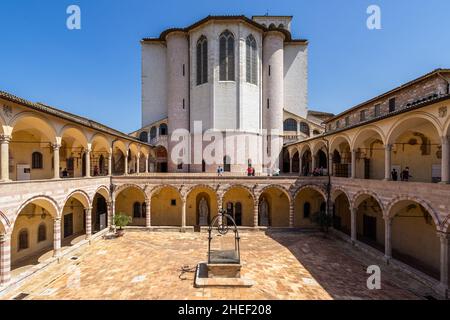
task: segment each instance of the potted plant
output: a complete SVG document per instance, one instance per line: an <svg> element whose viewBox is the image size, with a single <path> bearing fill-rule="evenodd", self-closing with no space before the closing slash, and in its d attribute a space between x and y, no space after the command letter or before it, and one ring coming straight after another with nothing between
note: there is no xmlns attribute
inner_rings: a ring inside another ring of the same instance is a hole
<svg viewBox="0 0 450 320"><path fill-rule="evenodd" d="M123 236L124 232L123 227L126 227L130 222L131 224L132 219L131 217L122 213L119 213L115 215L114 220L115 225L120 228L117 231L117 235L119 236Z"/></svg>

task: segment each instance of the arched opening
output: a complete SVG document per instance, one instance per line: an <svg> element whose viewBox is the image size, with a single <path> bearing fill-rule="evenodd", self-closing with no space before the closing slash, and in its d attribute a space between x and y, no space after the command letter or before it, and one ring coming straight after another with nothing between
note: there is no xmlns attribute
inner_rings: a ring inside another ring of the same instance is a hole
<svg viewBox="0 0 450 320"><path fill-rule="evenodd" d="M251 193L245 188L240 186L236 186L231 188L224 194L223 199L223 208L229 212L239 226L243 226L252 227L254 224L253 214L254 210L254 199ZM240 224L237 223L240 222Z"/></svg>
<svg viewBox="0 0 450 320"><path fill-rule="evenodd" d="M294 199L294 227L307 228L315 227L314 218L320 211L324 204L326 200L323 194L314 188L307 187L300 190L296 195Z"/></svg>
<svg viewBox="0 0 450 320"><path fill-rule="evenodd" d="M302 162L301 160L302 166L302 175L304 176L308 176L312 174L312 155L311 151L308 146L307 149L303 151L302 158Z"/></svg>
<svg viewBox="0 0 450 320"><path fill-rule="evenodd" d="M148 141L148 132L146 131L144 131L140 133L139 138L140 141L145 142L147 143Z"/></svg>
<svg viewBox="0 0 450 320"><path fill-rule="evenodd" d="M285 191L277 187L270 187L265 189L259 198L258 215L258 222L259 226L282 227L289 227L289 206L290 200L288 196Z"/></svg>
<svg viewBox="0 0 450 320"><path fill-rule="evenodd" d="M110 142L102 135L96 135L92 140L91 144L92 148L91 155L91 167L93 172L92 175L95 176L105 176L109 174L109 170L108 165L110 155L111 156L109 152L110 148Z"/></svg>
<svg viewBox="0 0 450 320"><path fill-rule="evenodd" d="M207 226L218 213L217 202L217 196L214 190L204 186L199 186L190 191L187 197L186 224L188 226L195 226L193 225Z"/></svg>
<svg viewBox="0 0 450 320"><path fill-rule="evenodd" d="M300 165L299 152L295 152L292 159L292 172L298 174L300 171Z"/></svg>
<svg viewBox="0 0 450 320"><path fill-rule="evenodd" d="M124 175L125 173L125 162L128 161L126 155L126 147L123 142L117 140L114 144L113 151L113 155L112 164L113 168L112 170L114 175Z"/></svg>
<svg viewBox="0 0 450 320"><path fill-rule="evenodd" d="M333 228L342 232L351 237L351 218L350 203L348 198L345 193L341 191L337 191L336 198L334 199L333 212Z"/></svg>
<svg viewBox="0 0 450 320"><path fill-rule="evenodd" d="M52 200L45 198L38 198L33 201L30 201L23 205L15 221L11 237L11 273L12 277L17 276L38 264L53 257L54 224L54 220L57 216L57 209Z"/></svg>
<svg viewBox="0 0 450 320"><path fill-rule="evenodd" d="M400 179L405 181L424 182L439 182L441 179L441 165L442 153L441 142L438 131L435 126L430 120L419 117L410 117L397 124L389 135L388 143L392 145L392 169L396 169L400 174Z"/></svg>
<svg viewBox="0 0 450 320"><path fill-rule="evenodd" d="M290 163L291 159L290 158L289 150L285 148L283 151L283 173L289 173L290 171Z"/></svg>
<svg viewBox="0 0 450 320"><path fill-rule="evenodd" d="M310 136L310 129L309 125L305 122L300 122L300 132L304 134L308 137Z"/></svg>
<svg viewBox="0 0 450 320"><path fill-rule="evenodd" d="M93 234L105 229L108 227L108 211L107 198L109 200L108 191L104 189L100 189L95 195L93 200L91 218L92 230Z"/></svg>
<svg viewBox="0 0 450 320"><path fill-rule="evenodd" d="M359 196L355 201L354 205L356 212L357 239L362 242L384 253L385 239L385 222L383 216L383 212L378 201L371 195L364 194Z"/></svg>
<svg viewBox="0 0 450 320"><path fill-rule="evenodd" d="M415 268L436 279L440 279L440 241L436 234L437 230L435 223L430 212L419 203L411 200L404 200L396 203L391 209L389 215L393 217L391 229L392 253L393 258L401 261Z"/></svg>
<svg viewBox="0 0 450 320"><path fill-rule="evenodd" d="M54 129L48 121L32 115L25 115L18 119L13 126L12 137L9 147L9 168L10 179L19 181L49 179L54 177L53 150L53 145L56 141L56 135Z"/></svg>
<svg viewBox="0 0 450 320"><path fill-rule="evenodd" d="M153 193L151 201L152 226L182 226L182 207L183 205L181 196L178 190L172 187L165 186Z"/></svg>
<svg viewBox="0 0 450 320"><path fill-rule="evenodd" d="M146 226L146 218L141 215L135 215L135 204L138 203L139 205L139 212L141 212L141 204L146 202L146 197L144 191L140 187L136 186L129 186L121 191L116 197L116 207L115 205L116 213L122 214L130 216L132 220L131 221L130 226Z"/></svg>
<svg viewBox="0 0 450 320"><path fill-rule="evenodd" d="M154 125L152 128L151 126L150 133L150 143L154 144L157 141L155 141L157 137L157 129Z"/></svg>
<svg viewBox="0 0 450 320"><path fill-rule="evenodd" d="M167 124L163 123L161 125L160 123L159 130L159 135L162 136L167 136L168 134L168 128Z"/></svg>
<svg viewBox="0 0 450 320"><path fill-rule="evenodd" d="M167 151L164 147L160 146L158 146L155 151L156 155L156 172L168 172L168 158Z"/></svg>
<svg viewBox="0 0 450 320"><path fill-rule="evenodd" d="M362 179L377 179L381 180L384 179L385 169L384 171L385 157L383 138L377 130L373 129L363 129L358 135L355 140L354 147L356 151L356 168L355 177Z"/></svg>
<svg viewBox="0 0 450 320"><path fill-rule="evenodd" d="M72 246L76 244L85 239L86 229L86 210L89 206L89 200L86 195L80 192L74 194L69 198L68 198L63 208L61 219L61 238L63 247L68 246Z"/></svg>
<svg viewBox="0 0 450 320"><path fill-rule="evenodd" d="M284 130L285 131L289 132L293 132L297 133L297 121L295 119L289 118L284 121L284 126L283 124Z"/></svg>
<svg viewBox="0 0 450 320"><path fill-rule="evenodd" d="M332 160L333 166L332 171L334 176L339 177L351 177L351 165L352 157L351 152L350 145L347 139L342 137L338 137L332 142L330 150L332 151L333 156Z"/></svg>
<svg viewBox="0 0 450 320"><path fill-rule="evenodd" d="M65 178L82 177L86 175L86 163L85 154L87 147L87 139L84 133L81 129L73 127L68 127L63 130L62 135L61 147L59 152L60 164L61 172L64 172L63 177Z"/></svg>

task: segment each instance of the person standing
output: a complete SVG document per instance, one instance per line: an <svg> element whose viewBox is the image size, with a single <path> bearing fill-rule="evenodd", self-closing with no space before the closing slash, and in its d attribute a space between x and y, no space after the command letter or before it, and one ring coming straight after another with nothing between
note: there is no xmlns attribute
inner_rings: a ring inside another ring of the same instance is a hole
<svg viewBox="0 0 450 320"><path fill-rule="evenodd" d="M391 173L392 180L394 181L398 181L398 173L395 168L394 168Z"/></svg>

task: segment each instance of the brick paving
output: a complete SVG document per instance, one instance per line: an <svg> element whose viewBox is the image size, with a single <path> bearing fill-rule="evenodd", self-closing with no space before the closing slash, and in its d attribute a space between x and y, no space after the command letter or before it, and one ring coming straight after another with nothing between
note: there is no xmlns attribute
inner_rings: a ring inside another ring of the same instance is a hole
<svg viewBox="0 0 450 320"><path fill-rule="evenodd" d="M392 276L386 277L382 276L382 290L368 290L366 286L367 274L367 259L363 262L347 252L348 248L339 240L325 238L320 233L282 233L242 232L241 237L241 258L243 263L242 276L254 280L256 284L250 288L193 288L194 273L185 273L180 277L181 266L195 267L198 262L206 261L207 245L207 234L166 232L127 232L123 238L111 240L100 240L76 254L79 259L64 258L60 264L53 265L24 282L21 286L1 298L10 299L23 292L29 294L28 299L179 299L292 299L301 300L308 299L319 300L342 299L421 299L410 291L402 288L391 281Z"/></svg>

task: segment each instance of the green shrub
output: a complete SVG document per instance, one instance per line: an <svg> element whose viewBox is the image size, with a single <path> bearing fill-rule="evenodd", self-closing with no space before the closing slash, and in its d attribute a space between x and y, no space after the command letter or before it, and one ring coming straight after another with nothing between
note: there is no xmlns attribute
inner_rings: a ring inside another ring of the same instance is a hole
<svg viewBox="0 0 450 320"><path fill-rule="evenodd" d="M132 220L131 216L126 215L122 213L119 213L115 215L114 220L115 225L119 227L119 230L122 230L122 228L127 226L128 224L132 222Z"/></svg>

